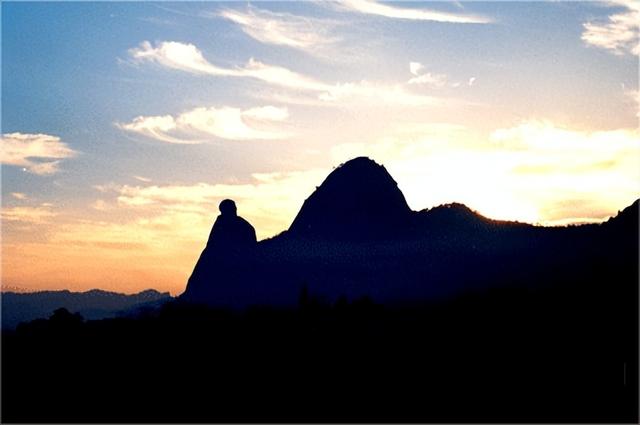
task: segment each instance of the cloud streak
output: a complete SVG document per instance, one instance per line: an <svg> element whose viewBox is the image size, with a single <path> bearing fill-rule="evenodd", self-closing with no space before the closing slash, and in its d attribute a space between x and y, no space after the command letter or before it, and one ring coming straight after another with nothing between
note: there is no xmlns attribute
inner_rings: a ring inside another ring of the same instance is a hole
<svg viewBox="0 0 640 425"><path fill-rule="evenodd" d="M427 9L405 8L400 8L379 3L373 0L344 0L339 3L340 7L364 14L380 16L389 18L406 20L427 21L431 21L449 23L474 24L485 24L493 22L490 19L480 16L465 14L441 12Z"/></svg>
<svg viewBox="0 0 640 425"><path fill-rule="evenodd" d="M288 109L271 106L257 107L243 110L226 106L224 107L201 107L182 113L175 117L170 115L158 116L139 116L127 123L116 123L117 127L123 130L138 134L164 142L178 144L198 144L213 139L220 139L240 141L253 140L271 140L284 139L290 137L289 133L274 128L274 124L288 120Z"/></svg>
<svg viewBox="0 0 640 425"><path fill-rule="evenodd" d="M22 167L26 171L34 174L43 175L53 174L59 171L59 164L61 160L77 156L77 152L70 148L59 137L45 134L28 134L16 132L3 135L1 139L2 148L0 152L0 159L2 164Z"/></svg>
<svg viewBox="0 0 640 425"><path fill-rule="evenodd" d="M428 72L412 78L407 82L410 84L424 85L437 88L447 86L447 76L443 74L440 74Z"/></svg>
<svg viewBox="0 0 640 425"><path fill-rule="evenodd" d="M441 88L446 86L455 87L462 85L458 82L450 82L448 76L444 74L429 72L426 71L426 67L421 63L417 62L409 62L409 71L414 77L408 80L408 85L417 85L426 86L432 88ZM468 85L471 85L473 81L469 80L472 82ZM475 78L471 79L475 81Z"/></svg>
<svg viewBox="0 0 640 425"><path fill-rule="evenodd" d="M300 92L314 93L321 102L329 103L357 98L366 100L377 99L384 102L408 106L432 106L440 103L445 100L409 92L402 85L378 83L366 81L330 84L298 73L282 67L265 64L254 59L250 59L248 63L242 67L232 68L224 68L214 65L207 60L199 49L195 45L171 41L158 42L155 46L145 40L136 48L129 50L130 55L135 61L155 63L165 67L195 74L223 77L234 77L253 78L275 86L282 87ZM146 122L137 123L140 129L150 132L158 128L164 132L173 128L173 123L170 116L154 117L152 125L153 130L146 129ZM184 143L184 142L165 140L174 143ZM158 138L157 134L153 136Z"/></svg>
<svg viewBox="0 0 640 425"><path fill-rule="evenodd" d="M158 42L155 46L144 40L138 47L129 50L130 55L136 62L152 62L169 68L197 74L224 77L244 77L257 79L273 85L297 89L321 91L327 88L325 84L282 67L268 65L251 58L243 67L225 68L214 65L205 59L201 51L193 44L170 41Z"/></svg>
<svg viewBox="0 0 640 425"><path fill-rule="evenodd" d="M640 55L640 9L640 3L634 0L617 0L610 3L614 6L622 7L626 10L622 12L610 15L606 21L587 22L583 24L584 30L581 37L584 42L588 45L608 50L616 55L623 55L627 54Z"/></svg>
<svg viewBox="0 0 640 425"><path fill-rule="evenodd" d="M27 200L28 198L28 197L25 193L17 192L12 192L11 195L15 198L19 200Z"/></svg>
<svg viewBox="0 0 640 425"><path fill-rule="evenodd" d="M307 52L315 51L339 41L337 37L328 35L336 24L331 21L294 15L287 13L276 13L266 10L250 7L245 12L237 10L225 9L214 15L221 17L237 24L245 34L262 43L289 47Z"/></svg>
<svg viewBox="0 0 640 425"><path fill-rule="evenodd" d="M40 224L48 222L52 218L58 215L51 210L51 205L47 204L42 204L41 206L33 207L23 206L25 207L10 207L12 208L3 207L1 211L1 216L3 221L12 222L17 222L33 224Z"/></svg>

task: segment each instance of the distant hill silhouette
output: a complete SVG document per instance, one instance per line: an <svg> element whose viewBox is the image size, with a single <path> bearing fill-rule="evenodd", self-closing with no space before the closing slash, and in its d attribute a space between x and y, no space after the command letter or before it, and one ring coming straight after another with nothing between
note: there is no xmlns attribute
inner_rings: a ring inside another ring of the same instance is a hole
<svg viewBox="0 0 640 425"><path fill-rule="evenodd" d="M302 288L331 302L342 296L351 299L366 296L384 304L416 302L495 286L542 285L557 273L582 274L593 261L613 264L637 251L638 219L638 201L605 223L578 226L548 227L489 219L456 202L417 212L410 210L396 183L383 166L361 156L336 168L305 202L289 229L270 239L248 244L239 251L227 244L234 255L225 257L225 243L215 257L208 254L211 238L197 265L181 300L220 306L240 307L255 304L294 305ZM625 267L635 267L635 261L623 263Z"/></svg>
<svg viewBox="0 0 640 425"><path fill-rule="evenodd" d="M172 299L169 293L163 293L153 290L146 290L139 293L130 295L94 289L86 292L71 292L67 290L57 291L43 291L28 293L2 292L2 329L14 329L19 323L49 317L51 313L60 308L64 308L73 313L78 313L87 319L101 319L124 314L128 311L138 308L148 307Z"/></svg>

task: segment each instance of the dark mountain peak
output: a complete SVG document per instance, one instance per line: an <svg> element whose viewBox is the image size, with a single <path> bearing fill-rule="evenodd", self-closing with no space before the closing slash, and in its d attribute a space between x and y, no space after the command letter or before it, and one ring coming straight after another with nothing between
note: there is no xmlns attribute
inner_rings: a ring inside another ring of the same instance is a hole
<svg viewBox="0 0 640 425"><path fill-rule="evenodd" d="M640 211L640 199L637 199L629 206L618 212L616 216L609 218L605 224L621 227L632 228L637 228L639 223Z"/></svg>
<svg viewBox="0 0 640 425"><path fill-rule="evenodd" d="M454 203L442 204L429 209L425 209L419 212L421 215L428 216L436 216L464 218L475 219L480 219L485 218L476 211L461 203L453 202Z"/></svg>
<svg viewBox="0 0 640 425"><path fill-rule="evenodd" d="M386 173L386 170L384 166L365 156L363 156L354 158L343 163L336 167L336 170L349 171L360 170L360 172L365 172L369 171L374 172L377 170L382 170Z"/></svg>
<svg viewBox="0 0 640 425"><path fill-rule="evenodd" d="M225 199L220 203L219 208L221 214L216 218L206 246L219 253L226 253L242 251L256 244L256 237L255 230L249 222L237 215L237 208L234 201L230 199Z"/></svg>
<svg viewBox="0 0 640 425"><path fill-rule="evenodd" d="M479 214L464 204L456 202L452 202L454 203L443 204L433 209L438 209L447 210L462 214L477 215Z"/></svg>
<svg viewBox="0 0 640 425"><path fill-rule="evenodd" d="M520 228L527 227L533 227L531 224L515 221L491 219L461 203L454 202L452 203L444 204L428 209L423 210L418 213L418 220L424 228L437 228L442 231L447 231L458 232L472 230L479 230L498 227L502 227L503 229L516 227Z"/></svg>
<svg viewBox="0 0 640 425"><path fill-rule="evenodd" d="M621 218L626 217L637 218L639 214L640 204L640 199L636 199L632 204L625 208L617 214L615 218Z"/></svg>
<svg viewBox="0 0 640 425"><path fill-rule="evenodd" d="M395 181L383 166L366 157L358 157L347 162L336 168L304 203L289 230L289 235L307 237L316 237L333 239L370 237L377 237L389 235L407 223L411 211Z"/></svg>

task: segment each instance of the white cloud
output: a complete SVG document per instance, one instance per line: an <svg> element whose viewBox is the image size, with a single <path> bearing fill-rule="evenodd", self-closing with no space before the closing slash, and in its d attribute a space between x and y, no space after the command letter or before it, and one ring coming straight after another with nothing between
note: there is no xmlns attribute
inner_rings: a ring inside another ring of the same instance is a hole
<svg viewBox="0 0 640 425"><path fill-rule="evenodd" d="M262 121L283 121L289 118L288 110L285 108L276 107L272 106L266 106L262 107L257 107L246 110L243 112L243 116L248 118L257 120Z"/></svg>
<svg viewBox="0 0 640 425"><path fill-rule="evenodd" d="M293 15L288 13L276 13L266 10L250 7L245 12L227 9L220 11L217 15L238 24L244 33L263 43L287 46L308 52L317 50L334 43L339 39L328 35L335 24L330 21Z"/></svg>
<svg viewBox="0 0 640 425"><path fill-rule="evenodd" d="M426 85L432 87L444 87L447 83L447 75L427 72L423 74L416 77L412 78L407 82L410 84L415 84Z"/></svg>
<svg viewBox="0 0 640 425"><path fill-rule="evenodd" d="M469 77L468 84L469 86L473 86L476 80L476 77L471 77L470 79Z"/></svg>
<svg viewBox="0 0 640 425"><path fill-rule="evenodd" d="M202 143L213 137L228 140L268 140L283 139L289 137L288 133L273 128L274 123L284 121L288 118L288 112L286 108L280 108L272 106L265 106L242 110L238 108L226 107L211 107L207 108L201 107L182 113L176 117L170 115L160 116L140 116L128 123L116 123L118 127L124 130L137 133L145 136L169 143L186 144L195 144Z"/></svg>
<svg viewBox="0 0 640 425"><path fill-rule="evenodd" d="M35 207L14 207L10 208L2 207L1 214L2 220L13 222L18 222L35 224L44 223L49 219L57 215L57 214L51 211L51 204L42 204L41 206Z"/></svg>
<svg viewBox="0 0 640 425"><path fill-rule="evenodd" d="M640 118L640 90L625 90L624 93L627 99L632 103L636 113L636 117Z"/></svg>
<svg viewBox="0 0 640 425"><path fill-rule="evenodd" d="M142 182L148 183L152 181L152 179L143 176L135 175L132 177Z"/></svg>
<svg viewBox="0 0 640 425"><path fill-rule="evenodd" d="M563 153L575 157L566 165L579 161L590 160L596 160L600 161L606 159L608 155L614 155L621 151L636 150L640 148L640 139L638 130L625 129L609 131L584 132L564 128L554 125L551 121L539 120L530 120L511 128L494 130L489 138L491 142L504 149L523 151L536 150L551 154Z"/></svg>
<svg viewBox="0 0 640 425"><path fill-rule="evenodd" d="M215 66L205 59L201 51L195 45L171 41L157 42L155 48L149 41L143 41L139 47L130 49L129 53L134 60L154 62L163 66L170 68L198 74L217 76L238 77L245 77L254 78L274 85L297 89L321 91L327 89L326 85L315 80L281 67L268 65L251 58L244 67L226 68Z"/></svg>
<svg viewBox="0 0 640 425"><path fill-rule="evenodd" d="M381 16L398 19L441 22L456 23L471 23L482 24L489 23L492 21L486 17L465 14L441 12L427 9L404 8L400 8L379 3L373 0L344 0L339 3L342 8L347 8L354 11L366 14Z"/></svg>
<svg viewBox="0 0 640 425"><path fill-rule="evenodd" d="M151 138L157 139L168 143L185 144L194 144L201 143L201 140L197 140L182 139L170 136L168 133L177 129L176 120L170 115L166 115L164 116L139 116L129 123L116 123L116 126L121 129L141 134Z"/></svg>
<svg viewBox="0 0 640 425"><path fill-rule="evenodd" d="M314 79L297 73L286 68L265 64L251 58L245 67L238 76L252 77L274 85L278 85L294 89L317 91L324 91L330 86Z"/></svg>
<svg viewBox="0 0 640 425"><path fill-rule="evenodd" d="M190 44L171 41L157 43L155 47L148 41L144 41L136 48L129 49L129 53L132 58L137 61L151 61L167 67L184 71L195 73L225 76L233 75L238 71L217 67L208 62L203 56L202 52L194 45Z"/></svg>
<svg viewBox="0 0 640 425"><path fill-rule="evenodd" d="M92 203L91 203L90 207L93 209L100 211L105 211L109 209L109 206L107 202L102 199L97 199L97 200Z"/></svg>
<svg viewBox="0 0 640 425"><path fill-rule="evenodd" d="M340 102L343 104L350 100L377 100L382 102L382 104L393 104L407 106L432 106L444 103L444 99L412 93L407 91L403 86L399 85L380 84L366 81L354 83L337 84L318 96L320 100L328 102Z"/></svg>
<svg viewBox="0 0 640 425"><path fill-rule="evenodd" d="M11 133L5 135L0 139L2 143L1 157L0 157L2 164L20 166L29 172L41 175L57 173L60 160L76 156L77 152L68 147L59 137L43 134L33 134Z"/></svg>
<svg viewBox="0 0 640 425"><path fill-rule="evenodd" d="M343 102L349 99L360 98L364 100L375 98L384 102L398 104L406 106L430 106L443 101L432 97L411 93L400 85L363 81L352 83L340 83L334 84L326 83L279 66L268 65L251 58L244 67L231 69L221 68L213 65L204 58L201 51L191 44L186 44L175 42L159 42L155 48L150 43L145 41L137 49L131 49L130 53L135 60L151 61L170 68L177 69L198 74L206 74L214 76L225 76L254 78L273 85L298 91L315 93L320 101L328 103L339 101ZM175 124L170 116L156 116L152 122L142 121L136 123L136 127L156 138L164 138L166 142L177 143L186 143L178 139L167 137L165 133L174 129Z"/></svg>
<svg viewBox="0 0 640 425"><path fill-rule="evenodd" d="M623 55L629 53L636 55L640 55L640 9L640 3L636 0L617 0L609 2L612 6L623 7L624 11L610 15L606 21L594 21L583 23L584 30L581 37L584 42L590 45L608 50L617 55Z"/></svg>
<svg viewBox="0 0 640 425"><path fill-rule="evenodd" d="M114 190L119 186L113 182L105 184L101 185L93 185L93 188L102 193L106 193Z"/></svg>
<svg viewBox="0 0 640 425"><path fill-rule="evenodd" d="M418 62L410 62L409 68L411 73L414 77L409 80L408 83L409 84L425 85L431 87L436 88L445 87L448 83L448 77L444 74L433 73L429 72L425 72L425 66ZM459 83L454 83L450 85L454 87L459 86Z"/></svg>
<svg viewBox="0 0 640 425"><path fill-rule="evenodd" d="M417 76L424 67L421 63L417 62L410 62L409 67L410 73Z"/></svg>
<svg viewBox="0 0 640 425"><path fill-rule="evenodd" d="M11 195L15 198L19 200L24 200L28 199L28 197L25 193L17 192L12 192Z"/></svg>

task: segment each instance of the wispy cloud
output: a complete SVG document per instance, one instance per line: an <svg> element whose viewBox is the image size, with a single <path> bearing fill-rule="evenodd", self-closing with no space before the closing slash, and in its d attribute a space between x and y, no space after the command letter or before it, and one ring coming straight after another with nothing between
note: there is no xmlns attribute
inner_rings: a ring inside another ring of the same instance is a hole
<svg viewBox="0 0 640 425"><path fill-rule="evenodd" d="M431 21L451 23L476 24L484 24L492 22L489 18L475 15L456 13L449 13L420 8L401 8L379 3L373 0L344 0L339 3L339 7L346 8L360 13L380 16L397 19L425 21Z"/></svg>
<svg viewBox="0 0 640 425"><path fill-rule="evenodd" d="M136 61L145 61L154 62L163 66L192 73L199 74L225 77L243 77L254 78L274 85L297 89L323 91L327 85L284 68L265 64L252 58L242 67L232 68L225 68L214 65L205 59L201 51L193 44L170 41L159 42L154 47L149 41L144 41L138 47L129 50L130 56Z"/></svg>
<svg viewBox="0 0 640 425"><path fill-rule="evenodd" d="M28 197L25 193L17 192L12 192L11 195L15 198L19 200L24 200L28 199Z"/></svg>
<svg viewBox="0 0 640 425"><path fill-rule="evenodd" d="M91 208L98 211L104 211L108 210L110 206L107 202L102 199L98 199L93 202L90 205Z"/></svg>
<svg viewBox="0 0 640 425"><path fill-rule="evenodd" d="M410 73L415 76L408 80L408 84L423 85L433 88L440 88L448 85L452 87L458 87L461 83L450 83L447 75L439 73L429 72L426 71L426 67L421 63L417 62L410 62L409 67Z"/></svg>
<svg viewBox="0 0 640 425"><path fill-rule="evenodd" d="M234 75L235 71L214 66L203 57L202 53L195 45L191 44L171 41L158 43L154 46L148 41L143 41L138 47L129 49L129 55L136 61L146 61L155 62L163 66L188 72L213 75Z"/></svg>
<svg viewBox="0 0 640 425"><path fill-rule="evenodd" d="M168 143L185 144L198 144L214 138L230 140L268 140L283 139L289 137L288 133L274 128L274 123L285 121L288 117L288 109L271 106L264 106L243 110L231 107L201 107L182 113L176 117L170 115L158 116L140 116L128 123L116 123L116 126L124 130L136 133Z"/></svg>
<svg viewBox="0 0 640 425"><path fill-rule="evenodd" d="M444 100L409 92L402 85L372 82L366 81L330 84L298 73L282 67L270 65L251 59L245 66L236 68L221 68L209 62L198 48L192 44L187 44L171 41L158 42L155 47L145 40L140 46L129 51L133 59L137 61L150 61L166 67L193 73L215 76L240 77L254 78L275 86L283 87L291 90L314 93L320 101L329 103L338 101L342 102L354 98L363 98L367 100L374 98L389 103L411 106L431 106ZM152 130L160 129L164 132L172 129L174 124L170 116L153 117ZM139 122L138 126L146 131L147 122ZM186 142L171 141L176 144Z"/></svg>
<svg viewBox="0 0 640 425"><path fill-rule="evenodd" d="M423 68L425 67L420 63L418 62L410 62L409 67L411 75L412 74L416 76L418 76Z"/></svg>
<svg viewBox="0 0 640 425"><path fill-rule="evenodd" d="M306 17L285 13L277 13L249 6L246 11L226 9L214 14L207 14L207 16L220 16L239 25L243 32L262 43L286 46L308 52L317 51L340 40L338 37L329 35L335 26L334 22L322 19Z"/></svg>
<svg viewBox="0 0 640 425"><path fill-rule="evenodd" d="M610 2L611 6L621 7L625 9L624 11L610 15L606 21L591 21L583 24L584 30L582 34L582 40L589 45L601 48L606 49L617 55L622 55L630 53L634 55L640 55L640 3L636 0L616 0Z"/></svg>
<svg viewBox="0 0 640 425"><path fill-rule="evenodd" d="M34 174L45 175L55 173L59 171L59 164L62 159L70 158L76 156L77 152L72 149L58 137L45 134L26 134L17 132L3 135L1 139L2 145L0 160L3 164L23 167L24 170Z"/></svg>
<svg viewBox="0 0 640 425"><path fill-rule="evenodd" d="M636 113L636 117L640 118L640 90L635 90L629 89L631 90L624 90L624 94L627 100L632 104L634 108Z"/></svg>
<svg viewBox="0 0 640 425"><path fill-rule="evenodd" d="M57 214L52 211L50 204L43 204L36 207L13 207L9 208L3 207L1 213L2 220L13 222L18 222L34 224L38 224L47 222L51 218L56 216Z"/></svg>
<svg viewBox="0 0 640 425"><path fill-rule="evenodd" d="M381 102L381 104L390 104L406 106L432 106L444 103L445 99L413 93L405 89L403 85L395 84L377 83L364 80L359 82L353 83L336 84L332 86L318 96L319 99L326 102L339 102L344 105L349 103L349 101L361 101L372 100Z"/></svg>
<svg viewBox="0 0 640 425"><path fill-rule="evenodd" d="M447 76L443 74L431 73L432 72L428 72L412 78L407 83L412 84L426 85L432 87L444 87L447 83Z"/></svg>

